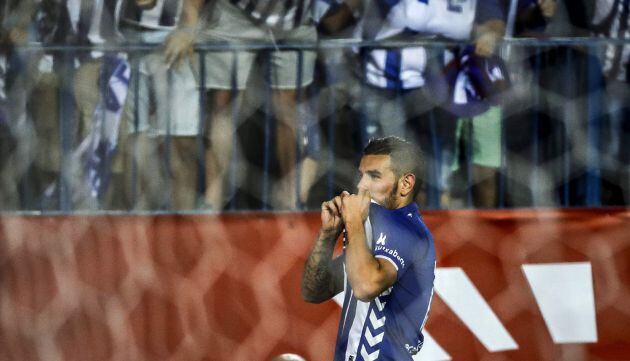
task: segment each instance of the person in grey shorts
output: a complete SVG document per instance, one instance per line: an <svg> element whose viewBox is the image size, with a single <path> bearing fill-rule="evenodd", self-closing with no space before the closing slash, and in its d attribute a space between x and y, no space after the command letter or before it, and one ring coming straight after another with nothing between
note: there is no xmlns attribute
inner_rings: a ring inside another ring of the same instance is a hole
<svg viewBox="0 0 630 361"><path fill-rule="evenodd" d="M308 43L317 41L317 33L310 15L308 0L299 0L288 3L276 0L215 0L204 7L204 0L185 0L178 28L170 34L163 47L167 63L177 65L190 55L194 41L225 42L231 44L258 42L269 43L285 42L292 43ZM204 85L209 91L209 113L210 121L207 134L209 145L206 151L206 184L205 199L206 205L216 210L222 209L226 201L224 184L233 146L233 134L235 127L232 117L232 101L238 101L245 88L257 55L256 51L213 51L206 53ZM306 86L312 82L315 57L314 51L302 51L301 62L297 51L282 51L278 49L270 52L270 72L273 110L277 121L276 150L282 178L277 184L272 201L275 208L283 209L294 208L298 203L296 175L296 145L300 108L296 98L296 89ZM305 201L316 174L316 161L307 156L301 163L300 202ZM236 97L232 91L234 85L238 91Z"/></svg>
<svg viewBox="0 0 630 361"><path fill-rule="evenodd" d="M197 81L194 74L195 70L190 63L176 68L168 67L161 52L130 53L131 63L137 62L137 68L132 77L125 112L127 127L121 129L129 133L120 147L127 147L128 154L119 166L127 168L127 186L136 187L136 199L132 207L139 209L165 209L186 210L195 209L197 202L197 178L198 169L196 160L198 156L197 135L199 128L199 101ZM126 0L122 4L118 28L128 43L162 44L176 26L184 0ZM137 174L131 173L133 159L137 161ZM125 190L130 196L133 192L129 189Z"/></svg>

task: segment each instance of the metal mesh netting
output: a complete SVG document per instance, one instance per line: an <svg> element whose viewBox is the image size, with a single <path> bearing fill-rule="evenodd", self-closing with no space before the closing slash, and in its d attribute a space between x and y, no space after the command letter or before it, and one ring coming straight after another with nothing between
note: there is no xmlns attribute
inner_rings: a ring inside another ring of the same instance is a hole
<svg viewBox="0 0 630 361"><path fill-rule="evenodd" d="M346 43L320 43L316 81L291 95L296 107L289 107L269 89L268 46L256 47L260 54L246 90L224 108L223 123L209 121L216 109L212 93L199 92L204 56L214 49L201 47L188 67L193 78L155 66L147 49L128 49L126 58L109 48L106 57L76 66L62 57L52 72L41 65L45 55L37 48L24 48L19 59L23 67L10 78L2 122L0 207L5 211L0 222L0 360L266 360L289 351L311 360L331 359L340 309L332 302L316 306L305 304L298 295L303 262L319 223L317 214L307 212L222 214L232 210L308 210L340 191L353 189L356 166L362 143L374 124L366 123L366 112L386 110L406 118L405 136L422 144L427 157L426 184L419 200L426 208L591 206L590 210L475 211L425 212L439 249L437 294L427 326L427 343L418 359L606 360L627 358L628 298L628 211L596 207L628 204L627 134L627 84L605 80L597 57L604 44L591 39L580 42L554 40L514 43L507 62L511 84L485 118L455 117L429 101L433 92L376 94L355 77L357 66ZM489 330L479 326L486 311L476 309L478 322L466 323L467 311L451 303L448 285L475 290L501 326ZM553 274L586 269L567 289L560 287L540 298L535 280L522 266L548 264ZM561 322L545 316L549 302L573 311ZM292 166L281 165L279 149L296 149ZM145 211L207 213L212 215L137 215ZM297 116L297 124L282 124L282 110ZM227 153L207 152L208 145L230 145ZM313 47L305 44L280 49L298 54ZM206 192L220 181L219 201ZM102 211L132 211L124 215L94 215ZM216 178L215 163L222 163L222 177ZM22 211L43 211L42 215L13 214ZM489 118L496 121L485 128L479 125ZM67 54L68 49L56 49L54 54Z"/></svg>
<svg viewBox="0 0 630 361"><path fill-rule="evenodd" d="M630 360L630 237L630 157L630 99L628 57L628 38L628 1L601 2L587 31L603 38L512 39L511 34L524 35L516 15L518 1L512 1L507 35L498 54L506 64L464 71L464 45L413 36L407 41L364 42L332 38L315 43L315 25L301 42L277 41L269 30L270 43L230 44L200 41L180 67L167 64L159 44L178 21L178 1L137 1L142 10L159 5L163 14L147 20L157 28L140 32L113 16L120 10L114 1L0 1L0 16L3 20L0 55L0 360L225 361L274 360L279 354L294 353L310 361L332 359L340 315L339 298L316 306L302 301L300 280L305 260L320 223L318 206L343 190L354 191L361 150L372 136L398 135L420 144L427 158L418 199L426 223L434 235L438 258L433 298L422 349L413 360ZM375 80L365 53L386 49L385 72L402 67L402 53L410 51L424 60L422 81L407 89L398 75ZM565 11L581 10L583 4L570 4ZM481 83L474 83L473 75L481 73ZM211 83L219 77L230 85Z"/></svg>

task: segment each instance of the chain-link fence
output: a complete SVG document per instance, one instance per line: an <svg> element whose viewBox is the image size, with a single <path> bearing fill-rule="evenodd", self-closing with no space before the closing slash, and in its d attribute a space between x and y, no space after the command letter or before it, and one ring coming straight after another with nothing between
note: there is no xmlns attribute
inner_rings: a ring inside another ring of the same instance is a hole
<svg viewBox="0 0 630 361"><path fill-rule="evenodd" d="M479 88L463 88L463 102L454 102L454 84L446 81L444 50L454 44L430 41L367 43L334 40L311 44L200 44L191 60L178 67L168 67L154 46L131 45L120 48L24 47L6 59L2 108L0 166L0 346L0 360L268 360L281 353L294 352L312 360L331 359L340 311L332 301L322 305L307 305L299 296L300 273L320 221L318 214L265 212L223 215L220 210L308 210L342 190L353 190L360 149L369 137L396 133L421 144L426 155L425 186L418 200L428 208L535 207L516 211L427 211L423 215L435 238L438 258L434 300L426 329L426 342L417 360L476 359L597 360L626 359L628 352L628 211L603 209L598 206L628 205L628 83L608 76L605 50L625 43L587 38L507 41L503 51L507 71L489 74L504 81L493 96L474 96ZM426 83L416 89L385 90L365 84L369 64L358 60L365 49L388 49L394 62L398 51L422 47L427 67ZM279 52L294 53L294 87L274 88L273 54ZM246 89L238 91L240 52L251 52L254 69L246 74ZM234 86L218 90L205 82L210 71L223 72ZM227 50L228 67L217 68L205 61L210 54ZM217 213L213 215L140 215L145 212L174 212ZM586 210L543 210L539 207L593 206ZM133 212L125 215L81 215L109 211ZM313 82L303 69L313 60Z"/></svg>

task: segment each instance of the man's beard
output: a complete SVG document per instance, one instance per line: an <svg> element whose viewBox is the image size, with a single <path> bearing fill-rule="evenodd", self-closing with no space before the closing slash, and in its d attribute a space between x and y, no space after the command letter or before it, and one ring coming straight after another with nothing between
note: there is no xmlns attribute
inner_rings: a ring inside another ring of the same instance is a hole
<svg viewBox="0 0 630 361"><path fill-rule="evenodd" d="M398 184L397 181L394 185L394 187L385 200L385 205L384 203L385 208L390 209L394 209L396 206L396 200L397 188Z"/></svg>

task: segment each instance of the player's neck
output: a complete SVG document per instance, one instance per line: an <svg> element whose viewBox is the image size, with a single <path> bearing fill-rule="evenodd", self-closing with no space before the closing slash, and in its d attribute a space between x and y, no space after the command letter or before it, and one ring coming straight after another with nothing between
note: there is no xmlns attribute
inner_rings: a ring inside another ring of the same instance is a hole
<svg viewBox="0 0 630 361"><path fill-rule="evenodd" d="M393 200L392 198L388 208L394 210L402 208L408 206L411 202L412 204L412 198L410 197L395 197Z"/></svg>

